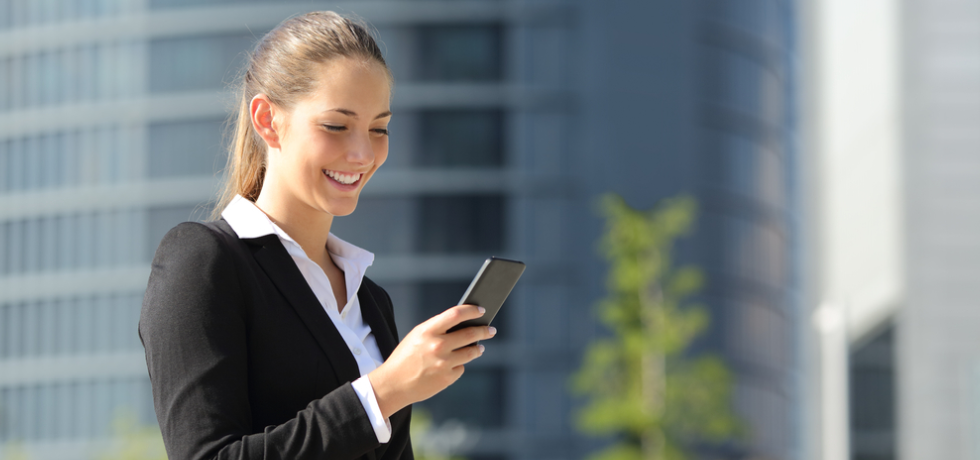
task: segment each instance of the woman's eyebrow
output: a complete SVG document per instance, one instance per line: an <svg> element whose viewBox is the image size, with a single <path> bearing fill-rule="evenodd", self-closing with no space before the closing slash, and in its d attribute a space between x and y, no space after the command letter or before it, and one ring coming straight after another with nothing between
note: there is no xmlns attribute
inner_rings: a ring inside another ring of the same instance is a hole
<svg viewBox="0 0 980 460"><path fill-rule="evenodd" d="M351 110L342 108L337 108L333 109L327 110L327 112L333 111L338 112L351 117L352 118L357 119L358 117L357 113ZM383 118L392 115L392 111L386 111L381 113L373 118L376 119Z"/></svg>

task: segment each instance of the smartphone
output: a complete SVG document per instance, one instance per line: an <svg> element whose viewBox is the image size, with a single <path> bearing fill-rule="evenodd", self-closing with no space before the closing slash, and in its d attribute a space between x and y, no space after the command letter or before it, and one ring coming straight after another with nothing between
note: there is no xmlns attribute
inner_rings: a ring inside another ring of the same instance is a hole
<svg viewBox="0 0 980 460"><path fill-rule="evenodd" d="M525 264L522 262L492 257L486 260L470 284L457 305L467 304L481 306L486 310L482 317L461 322L446 332L452 332L463 328L475 326L488 326L518 281L525 269ZM476 345L475 341L468 346Z"/></svg>

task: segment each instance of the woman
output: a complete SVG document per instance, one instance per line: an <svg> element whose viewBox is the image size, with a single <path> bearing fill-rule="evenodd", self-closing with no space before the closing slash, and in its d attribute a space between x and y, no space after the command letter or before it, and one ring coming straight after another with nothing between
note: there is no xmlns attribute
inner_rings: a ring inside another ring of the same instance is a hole
<svg viewBox="0 0 980 460"><path fill-rule="evenodd" d="M253 459L412 459L409 435L410 404L429 398L460 378L464 364L481 355L484 347L460 347L494 335L494 328L473 327L446 334L454 324L483 315L481 307L458 305L416 327L398 344L392 305L386 292L363 275L374 255L329 234L333 217L353 213L360 191L387 158L391 75L375 42L362 26L330 12L315 12L287 20L260 40L243 77L241 102L228 169L228 186L218 208L222 218L209 223L181 223L164 237L154 258L138 329L146 352L156 411L170 459L248 458Z"/></svg>

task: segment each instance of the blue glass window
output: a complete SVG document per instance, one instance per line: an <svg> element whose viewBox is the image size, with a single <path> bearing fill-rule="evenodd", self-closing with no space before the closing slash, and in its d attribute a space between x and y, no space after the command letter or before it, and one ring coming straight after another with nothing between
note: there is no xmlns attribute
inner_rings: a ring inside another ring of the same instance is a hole
<svg viewBox="0 0 980 460"><path fill-rule="evenodd" d="M235 4L262 3L269 3L265 0L149 0L149 5L151 9L161 9L194 6L216 5Z"/></svg>
<svg viewBox="0 0 980 460"><path fill-rule="evenodd" d="M458 420L468 427L479 428L497 428L503 426L505 419L505 398L504 371L497 368L468 368L460 379L446 389L429 399L417 404L432 415L433 422L437 425L448 420Z"/></svg>
<svg viewBox="0 0 980 460"><path fill-rule="evenodd" d="M493 253L503 251L505 238L504 233L505 226L504 199L501 195L459 195L455 196L425 196L421 198L421 210L420 229L418 233L418 247L421 252L440 253L456 253L465 252Z"/></svg>
<svg viewBox="0 0 980 460"><path fill-rule="evenodd" d="M503 165L503 113L499 110L430 110L421 112L422 145L417 156L417 163L421 166L471 166L490 167Z"/></svg>
<svg viewBox="0 0 980 460"><path fill-rule="evenodd" d="M0 1L0 30L11 28L13 25L13 2L8 0L6 1Z"/></svg>
<svg viewBox="0 0 980 460"><path fill-rule="evenodd" d="M343 239L377 254L408 253L413 250L414 239L410 223L415 221L417 209L416 200L412 197L383 197L362 195L358 201L357 209L350 215L334 219L331 232Z"/></svg>
<svg viewBox="0 0 980 460"><path fill-rule="evenodd" d="M253 45L255 38L250 34L242 34L154 39L150 44L150 92L192 91L224 88L225 84L233 81L244 64L247 53Z"/></svg>
<svg viewBox="0 0 980 460"><path fill-rule="evenodd" d="M226 156L222 140L223 121L219 119L206 119L152 124L149 128L149 176L153 178L161 177L213 175L224 167Z"/></svg>
<svg viewBox="0 0 980 460"><path fill-rule="evenodd" d="M420 35L421 79L426 80L451 81L495 81L503 77L501 51L501 27L497 25L453 25L451 26L429 26L420 29Z"/></svg>

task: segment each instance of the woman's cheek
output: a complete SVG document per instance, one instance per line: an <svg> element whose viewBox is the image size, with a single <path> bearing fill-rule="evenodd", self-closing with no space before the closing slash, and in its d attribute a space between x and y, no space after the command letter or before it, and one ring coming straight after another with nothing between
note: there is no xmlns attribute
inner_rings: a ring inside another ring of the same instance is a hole
<svg viewBox="0 0 980 460"><path fill-rule="evenodd" d="M375 149L375 159L376 167L380 166L386 161L388 154L388 139L386 135L385 137L380 143L379 141L380 146Z"/></svg>

